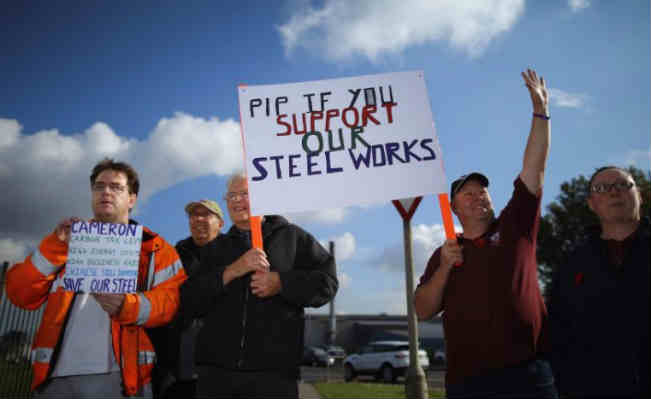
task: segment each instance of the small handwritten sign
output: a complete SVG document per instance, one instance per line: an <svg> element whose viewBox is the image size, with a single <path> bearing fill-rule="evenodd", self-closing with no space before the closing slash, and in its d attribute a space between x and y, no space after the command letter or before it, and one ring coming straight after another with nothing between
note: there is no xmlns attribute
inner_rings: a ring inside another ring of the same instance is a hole
<svg viewBox="0 0 651 399"><path fill-rule="evenodd" d="M133 224L120 224L80 221L72 225L65 273L63 279L65 290L80 292L105 293L136 293L140 249L142 238L142 226Z"/></svg>

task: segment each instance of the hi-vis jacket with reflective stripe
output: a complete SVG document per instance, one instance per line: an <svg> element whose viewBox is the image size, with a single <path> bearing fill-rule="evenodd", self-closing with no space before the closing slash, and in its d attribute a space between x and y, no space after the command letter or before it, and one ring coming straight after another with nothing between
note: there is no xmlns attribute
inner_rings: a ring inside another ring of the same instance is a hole
<svg viewBox="0 0 651 399"><path fill-rule="evenodd" d="M179 305L179 287L186 278L185 273L175 249L157 234L143 227L138 279L139 292L126 295L122 310L110 320L114 355L120 365L125 395L136 395L141 387L151 381L151 374L155 359L155 351L144 329L169 323L175 315ZM33 391L47 379L56 361L57 344L62 337L69 310L75 294L63 289L63 278L68 247L53 234L49 234L41 243L38 249L23 262L13 265L7 273L6 293L14 304L25 309L34 310L47 302L43 317L32 346Z"/></svg>

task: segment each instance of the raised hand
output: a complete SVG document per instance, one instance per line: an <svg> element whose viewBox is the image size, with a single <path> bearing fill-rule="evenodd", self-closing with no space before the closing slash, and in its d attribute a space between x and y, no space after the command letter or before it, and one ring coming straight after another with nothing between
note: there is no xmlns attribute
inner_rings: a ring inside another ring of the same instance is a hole
<svg viewBox="0 0 651 399"><path fill-rule="evenodd" d="M536 74L535 70L527 69L527 71L521 73L529 92L532 102L534 113L548 115L548 100L549 102L548 92L546 87L544 78Z"/></svg>

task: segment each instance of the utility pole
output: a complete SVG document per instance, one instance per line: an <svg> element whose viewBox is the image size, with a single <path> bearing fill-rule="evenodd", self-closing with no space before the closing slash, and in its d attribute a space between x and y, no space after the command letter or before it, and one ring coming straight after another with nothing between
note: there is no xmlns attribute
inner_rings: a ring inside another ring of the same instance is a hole
<svg viewBox="0 0 651 399"><path fill-rule="evenodd" d="M333 297L329 304L329 308L330 312L329 317L329 331L328 340L329 345L335 345L336 335L336 322L335 301L335 297ZM335 262L335 271L336 269L335 244L332 240L329 243L329 249L332 256Z"/></svg>

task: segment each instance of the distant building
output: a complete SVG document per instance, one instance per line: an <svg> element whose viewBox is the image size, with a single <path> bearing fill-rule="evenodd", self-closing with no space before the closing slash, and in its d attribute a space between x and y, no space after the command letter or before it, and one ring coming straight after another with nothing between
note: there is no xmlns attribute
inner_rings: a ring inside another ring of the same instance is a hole
<svg viewBox="0 0 651 399"><path fill-rule="evenodd" d="M336 322L336 335L335 344L344 348L347 353L351 353L370 342L380 340L408 340L408 324L406 316L379 314L381 315L337 315ZM305 346L323 346L327 344L329 331L329 316L325 314L307 314L305 322ZM444 338L442 321L439 317L428 321L418 322L419 336L421 347L429 351L444 348Z"/></svg>

